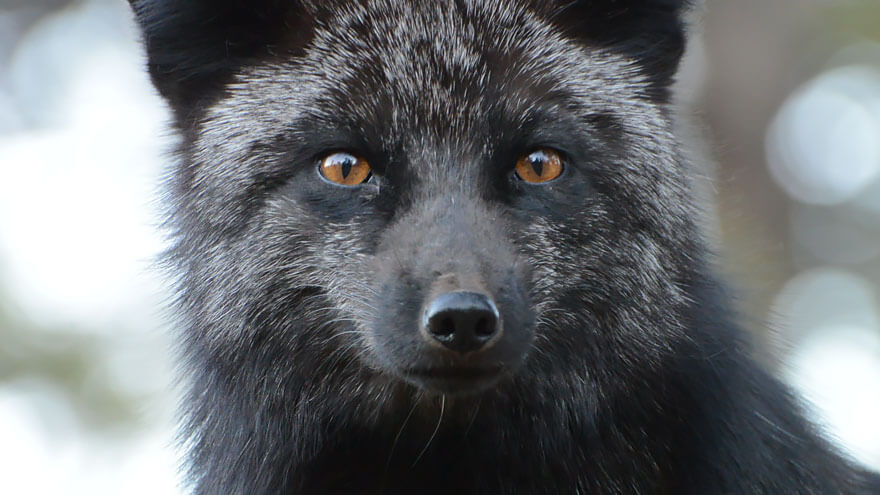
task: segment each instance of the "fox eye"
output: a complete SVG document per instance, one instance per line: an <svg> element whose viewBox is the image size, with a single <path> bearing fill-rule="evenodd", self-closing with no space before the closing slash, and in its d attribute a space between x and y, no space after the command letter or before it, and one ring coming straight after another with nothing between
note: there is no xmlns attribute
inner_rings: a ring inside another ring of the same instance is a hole
<svg viewBox="0 0 880 495"><path fill-rule="evenodd" d="M547 148L541 148L521 157L516 164L516 173L518 177L528 183L537 184L545 183L553 180L559 177L563 171L563 162L559 153L553 149Z"/></svg>
<svg viewBox="0 0 880 495"><path fill-rule="evenodd" d="M324 157L319 164L319 171L322 177L328 181L341 186L356 186L361 184L370 178L371 172L371 168L366 159L354 155L346 152L333 152Z"/></svg>

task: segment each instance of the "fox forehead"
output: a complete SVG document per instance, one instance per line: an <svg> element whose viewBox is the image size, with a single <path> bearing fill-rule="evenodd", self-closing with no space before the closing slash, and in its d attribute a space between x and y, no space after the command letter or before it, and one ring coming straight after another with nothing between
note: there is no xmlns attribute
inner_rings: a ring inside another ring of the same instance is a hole
<svg viewBox="0 0 880 495"><path fill-rule="evenodd" d="M303 53L289 56L283 54L242 69L227 88L227 97L219 100L206 114L205 123L219 122L221 126L204 125L202 132L216 127L228 134L230 121L246 115L249 129L261 127L283 131L307 111L312 118L332 126L345 121L353 128L375 126L377 112L388 116L381 123L388 134L416 137L421 129L429 136L475 134L488 116L502 114L512 119L527 117L535 104L570 105L575 101L587 113L608 112L655 113L656 107L639 98L648 83L635 62L621 55L564 38L551 24L517 2L458 2L465 6L457 9L449 2L410 2L376 1L351 4L316 22L313 38Z"/></svg>

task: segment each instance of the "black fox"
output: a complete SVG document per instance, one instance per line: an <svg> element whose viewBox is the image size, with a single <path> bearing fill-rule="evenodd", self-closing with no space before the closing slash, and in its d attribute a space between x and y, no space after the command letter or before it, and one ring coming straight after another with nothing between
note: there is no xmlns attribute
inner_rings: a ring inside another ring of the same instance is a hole
<svg viewBox="0 0 880 495"><path fill-rule="evenodd" d="M183 428L191 487L195 494L799 494L880 493L880 481L838 455L801 416L787 390L752 362L697 225L686 160L672 131L669 89L685 44L685 0L131 0L143 33L153 82L170 104L183 141L169 184L171 248L165 258L175 277L184 330L180 343L188 385Z"/></svg>

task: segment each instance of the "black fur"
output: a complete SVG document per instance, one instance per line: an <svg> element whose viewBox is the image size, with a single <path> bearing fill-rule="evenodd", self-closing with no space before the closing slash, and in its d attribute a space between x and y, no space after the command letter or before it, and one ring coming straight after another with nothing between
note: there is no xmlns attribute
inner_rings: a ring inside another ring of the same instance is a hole
<svg viewBox="0 0 880 495"><path fill-rule="evenodd" d="M165 258L176 277L184 332L181 346L188 384L184 426L190 481L196 494L474 493L513 494L879 493L880 480L848 463L803 420L786 389L752 362L696 227L687 166L672 132L667 91L682 51L684 1L393 0L281 1L134 0L156 86L171 103L184 141L170 186L172 248ZM440 349L420 332L427 303L447 289L477 291L494 299L504 331L493 346L465 358ZM374 175L360 187L339 187L319 178L316 166L327 153L343 150L368 159ZM518 158L540 147L558 150L566 163L562 177L542 185L525 184L513 171Z"/></svg>
<svg viewBox="0 0 880 495"><path fill-rule="evenodd" d="M674 76L685 47L684 23L682 18L685 10L691 2L687 0L661 0L643 1L621 0L573 0L565 3L559 10L556 19L567 33L599 46L606 46L637 60L646 68L645 72L652 80L652 89L658 93L656 98L665 99L668 95L667 90Z"/></svg>
<svg viewBox="0 0 880 495"><path fill-rule="evenodd" d="M301 47L312 29L297 2L278 0L253 2L245 0L215 2L204 0L185 2L172 0L139 1L131 0L137 19L144 31L144 39L149 55L149 69L155 85L171 104L179 118L186 118L196 105L209 105L237 70L249 62L270 57L275 50L286 48L276 46L283 40L289 40Z"/></svg>

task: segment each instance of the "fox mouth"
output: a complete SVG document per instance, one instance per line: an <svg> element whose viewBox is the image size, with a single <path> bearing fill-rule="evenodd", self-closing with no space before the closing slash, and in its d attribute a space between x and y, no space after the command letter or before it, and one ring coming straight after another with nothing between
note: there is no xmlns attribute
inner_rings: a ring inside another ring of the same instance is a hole
<svg viewBox="0 0 880 495"><path fill-rule="evenodd" d="M499 365L474 367L475 366L455 366L420 368L411 368L404 371L403 375L406 380L423 389L453 395L474 393L490 387L499 381L503 374L503 366Z"/></svg>

